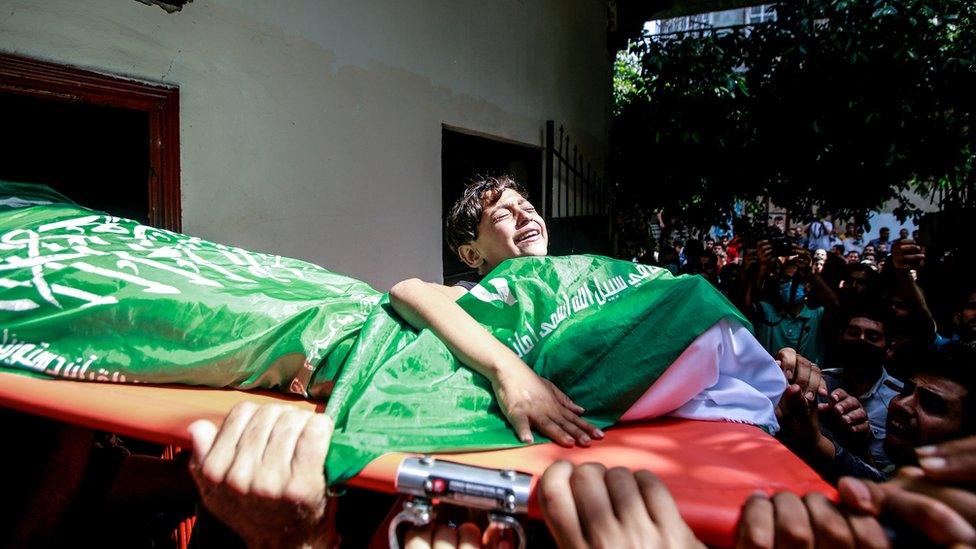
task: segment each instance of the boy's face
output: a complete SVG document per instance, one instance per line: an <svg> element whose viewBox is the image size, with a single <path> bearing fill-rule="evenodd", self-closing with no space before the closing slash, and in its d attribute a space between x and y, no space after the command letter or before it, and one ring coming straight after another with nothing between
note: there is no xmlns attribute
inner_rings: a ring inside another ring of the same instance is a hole
<svg viewBox="0 0 976 549"><path fill-rule="evenodd" d="M478 228L478 237L468 244L460 246L459 255L467 265L477 268L480 274L486 273L506 259L524 256L545 256L548 252L548 235L546 226L542 218L529 201L518 193L507 188L494 203L485 207Z"/></svg>

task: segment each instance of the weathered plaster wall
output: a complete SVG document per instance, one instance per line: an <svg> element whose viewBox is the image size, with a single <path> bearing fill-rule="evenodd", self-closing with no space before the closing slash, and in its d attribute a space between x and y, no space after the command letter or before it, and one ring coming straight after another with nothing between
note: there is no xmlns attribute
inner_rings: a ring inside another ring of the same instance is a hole
<svg viewBox="0 0 976 549"><path fill-rule="evenodd" d="M449 124L540 146L545 119L558 119L598 156L606 146L609 93L609 62L605 52L605 4L599 0L453 1L196 0L174 15L137 2L118 0L0 0L0 50L140 79L181 86L183 228L188 233L249 248L303 258L364 279L384 289L407 275L436 280L440 278L440 125Z"/></svg>

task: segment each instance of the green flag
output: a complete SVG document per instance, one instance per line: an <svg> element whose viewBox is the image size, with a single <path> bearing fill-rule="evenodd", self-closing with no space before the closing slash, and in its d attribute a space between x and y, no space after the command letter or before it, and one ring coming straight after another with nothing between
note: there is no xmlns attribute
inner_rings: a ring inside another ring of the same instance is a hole
<svg viewBox="0 0 976 549"><path fill-rule="evenodd" d="M34 375L123 383L182 383L217 387L272 388L318 398L331 394L327 410L337 424L326 468L330 483L352 477L372 459L388 451L440 451L522 445L498 408L488 380L461 364L432 332L414 330L393 311L387 299L364 283L302 261L253 252L147 226L83 208L44 187L0 182L0 367ZM595 256L509 259L457 303L540 375L552 381L588 411L585 417L599 427L613 424L650 387L696 337L725 317L747 324L734 308L701 277L674 277L662 269Z"/></svg>

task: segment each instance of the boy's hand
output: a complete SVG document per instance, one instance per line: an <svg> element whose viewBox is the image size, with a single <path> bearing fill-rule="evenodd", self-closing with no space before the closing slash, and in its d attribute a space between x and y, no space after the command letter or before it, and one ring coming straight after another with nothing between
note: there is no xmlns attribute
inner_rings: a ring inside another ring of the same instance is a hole
<svg viewBox="0 0 976 549"><path fill-rule="evenodd" d="M522 363L516 367L505 369L493 383L493 388L503 413L515 429L520 440L524 442L533 442L531 427L558 444L569 447L576 443L582 446L588 446L593 439L603 439L603 432L578 416L585 410L570 399L550 382L542 378Z"/></svg>

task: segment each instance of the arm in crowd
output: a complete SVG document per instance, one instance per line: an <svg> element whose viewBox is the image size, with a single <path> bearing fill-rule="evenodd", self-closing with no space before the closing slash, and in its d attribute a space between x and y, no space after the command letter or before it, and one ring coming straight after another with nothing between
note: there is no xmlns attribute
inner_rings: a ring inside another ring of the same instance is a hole
<svg viewBox="0 0 976 549"><path fill-rule="evenodd" d="M820 272L812 269L812 259L809 250L797 247L798 257L803 257L804 265L803 270L811 284L811 291L817 298L819 303L823 305L827 317L832 319L842 316L842 307L840 299L835 290L831 286L822 276Z"/></svg>
<svg viewBox="0 0 976 549"><path fill-rule="evenodd" d="M797 388L793 389L802 395L810 405L819 399L823 400L818 407L818 412L825 412L843 426L846 433L855 435L868 433L870 429L867 412L859 401L839 387L828 394L828 389L820 368L791 348L782 348L774 355L774 361L782 370L787 383ZM790 401L786 398L781 398L776 409L777 418L782 418Z"/></svg>
<svg viewBox="0 0 976 549"><path fill-rule="evenodd" d="M742 293L742 303L747 314L754 316L760 313L759 302L761 301L764 283L771 270L773 258L772 253L772 247L768 241L762 241L758 243L756 251L747 255L743 260Z"/></svg>
<svg viewBox="0 0 976 549"><path fill-rule="evenodd" d="M860 402L841 389L837 389L828 395L826 385L818 367L791 349L786 348L779 351L774 358L782 370L789 385L777 405L776 413L781 425L779 439L825 477L835 480L841 476L847 475L883 481L887 476L824 434L820 426L821 416L831 418L849 435L861 435L869 431L868 416Z"/></svg>
<svg viewBox="0 0 976 549"><path fill-rule="evenodd" d="M918 285L910 270L920 268L924 261L924 255L921 248L911 239L904 239L895 243L892 250L891 259L900 292L906 300L906 305L912 313L913 325L917 327L919 335L925 344L929 344L935 340L936 334L936 323L927 303L922 290Z"/></svg>
<svg viewBox="0 0 976 549"><path fill-rule="evenodd" d="M790 493L779 493L770 498L759 496L751 498L744 507L739 525L738 546L756 548L787 546L824 547L890 547L891 543L882 523L893 525L892 530L902 535L914 536L909 540L898 539L903 546L935 544L958 547L976 545L976 495L968 488L937 483L918 468L906 467L891 481L880 483L847 477L841 479L838 487L841 503L836 505L820 494L813 493L800 498ZM970 478L976 477L976 468L969 466L968 473Z"/></svg>
<svg viewBox="0 0 976 549"><path fill-rule="evenodd" d="M782 398L780 422L781 426L779 437L782 442L828 480L835 481L842 476L854 476L881 481L887 480L887 475L877 469L858 456L854 454L823 433L820 426L820 415L831 410L831 403L811 402L804 397L799 386L794 384L788 387ZM864 413L863 408L859 408L859 413ZM866 413L865 417L861 421L866 422Z"/></svg>
<svg viewBox="0 0 976 549"><path fill-rule="evenodd" d="M441 339L461 362L487 378L491 383L501 408L523 442L533 441L531 428L535 427L542 434L563 446L588 445L593 438L602 438L602 431L579 417L583 410L550 382L539 376L510 349L498 340L454 302L465 292L459 288L449 288L411 278L392 287L390 298L393 308L409 323L417 329L430 329Z"/></svg>

